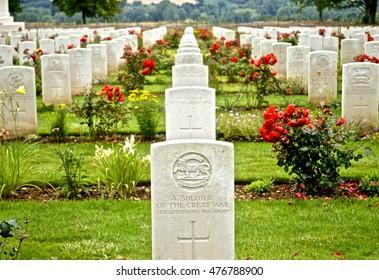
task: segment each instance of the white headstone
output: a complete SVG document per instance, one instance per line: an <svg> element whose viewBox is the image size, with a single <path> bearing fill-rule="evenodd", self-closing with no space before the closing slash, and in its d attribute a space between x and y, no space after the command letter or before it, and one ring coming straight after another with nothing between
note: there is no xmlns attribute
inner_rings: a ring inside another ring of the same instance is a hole
<svg viewBox="0 0 379 280"><path fill-rule="evenodd" d="M312 35L310 36L309 37L310 44L311 50L311 52L315 51L319 51L323 50L323 43L324 37L320 35Z"/></svg>
<svg viewBox="0 0 379 280"><path fill-rule="evenodd" d="M173 66L172 71L172 87L191 86L195 86L208 87L208 66L203 65L189 64L183 64L181 65L177 65Z"/></svg>
<svg viewBox="0 0 379 280"><path fill-rule="evenodd" d="M68 49L69 44L70 46L70 41L68 37L63 36L59 36L55 38L55 51L58 53L64 54Z"/></svg>
<svg viewBox="0 0 379 280"><path fill-rule="evenodd" d="M90 49L76 48L77 49L72 49L67 52L69 56L70 60L70 71L71 87L71 91L72 95L78 95L83 94L91 88L92 84L92 53Z"/></svg>
<svg viewBox="0 0 379 280"><path fill-rule="evenodd" d="M175 55L175 65L186 64L198 64L202 65L203 63L203 55L199 53L181 53Z"/></svg>
<svg viewBox="0 0 379 280"><path fill-rule="evenodd" d="M215 120L215 90L212 88L191 86L193 87L182 87L166 89L166 140L185 139L210 139L215 140L216 136Z"/></svg>
<svg viewBox="0 0 379 280"><path fill-rule="evenodd" d="M260 56L263 56L273 52L273 48L272 47L274 43L277 43L277 40L272 39L262 40L260 42Z"/></svg>
<svg viewBox="0 0 379 280"><path fill-rule="evenodd" d="M105 44L90 44L86 47L92 51L92 79L93 83L97 83L106 81L107 77L107 48Z"/></svg>
<svg viewBox="0 0 379 280"><path fill-rule="evenodd" d="M287 80L296 79L301 83L306 89L308 86L308 67L309 59L310 47L304 46L292 46L287 48Z"/></svg>
<svg viewBox="0 0 379 280"><path fill-rule="evenodd" d="M43 54L54 54L55 52L55 41L52 39L41 39L39 42L40 49L45 53Z"/></svg>
<svg viewBox="0 0 379 280"><path fill-rule="evenodd" d="M22 65L27 62L30 62L28 58L27 59L27 54L33 54L36 49L36 42L32 41L25 41L19 43L19 57L20 65Z"/></svg>
<svg viewBox="0 0 379 280"><path fill-rule="evenodd" d="M118 71L119 59L119 53L118 49L119 47L117 42L113 40L105 40L107 41L102 41L99 43L104 44L105 44L107 48L107 68L108 74L111 73L117 72Z"/></svg>
<svg viewBox="0 0 379 280"><path fill-rule="evenodd" d="M310 53L309 62L309 72L308 101L310 105L320 106L320 104L331 105L337 98L337 66L338 56L337 52L325 51L316 51Z"/></svg>
<svg viewBox="0 0 379 280"><path fill-rule="evenodd" d="M277 58L277 63L272 66L272 69L277 72L277 78L280 79L286 79L287 77L287 48L291 46L291 43L275 43L272 45L272 49L274 54Z"/></svg>
<svg viewBox="0 0 379 280"><path fill-rule="evenodd" d="M70 75L69 56L66 54L50 54L41 56L42 84L42 101L45 105L60 104L69 104L72 102L71 95L71 82Z"/></svg>
<svg viewBox="0 0 379 280"><path fill-rule="evenodd" d="M13 64L13 60L12 47L7 45L0 45L0 68L3 67L8 66L12 66Z"/></svg>
<svg viewBox="0 0 379 280"><path fill-rule="evenodd" d="M18 48L19 46L18 45L21 41L22 40L22 36L20 35L13 35L11 36L10 37L10 45L12 46L13 52L13 56L17 56L19 55Z"/></svg>
<svg viewBox="0 0 379 280"><path fill-rule="evenodd" d="M331 51L338 52L339 48L339 39L336 37L324 37L323 45L324 47L323 49L327 51Z"/></svg>
<svg viewBox="0 0 379 280"><path fill-rule="evenodd" d="M364 47L365 51L363 52L371 57L375 57L379 59L379 41L373 41L369 42L365 42Z"/></svg>
<svg viewBox="0 0 379 280"><path fill-rule="evenodd" d="M344 39L342 40L341 41L341 65L343 65L349 63L354 62L354 57L355 57L362 53L360 49L360 44L358 40L356 39Z"/></svg>
<svg viewBox="0 0 379 280"><path fill-rule="evenodd" d="M2 110L4 114L4 123L1 125L2 121L0 117L0 126L5 126L5 130L9 132L11 137L22 137L31 134L37 134L38 127L37 116L37 108L35 82L35 71L33 67L19 66L11 66L7 67L0 68L0 91L6 89L8 93L13 93L21 86L25 86L25 94L15 93L11 104L6 102L7 109L3 106ZM16 122L14 119L16 116Z"/></svg>
<svg viewBox="0 0 379 280"><path fill-rule="evenodd" d="M378 122L378 105L379 89L378 85L379 71L379 65L377 64L366 62L359 62L355 63L350 63L343 65L342 90L342 115L348 123L355 122L362 127L362 122L372 128L377 128Z"/></svg>

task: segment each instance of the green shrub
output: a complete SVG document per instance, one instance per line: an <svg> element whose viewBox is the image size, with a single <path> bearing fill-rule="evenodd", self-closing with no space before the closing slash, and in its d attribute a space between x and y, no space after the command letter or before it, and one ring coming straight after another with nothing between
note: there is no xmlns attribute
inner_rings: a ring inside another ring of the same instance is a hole
<svg viewBox="0 0 379 280"><path fill-rule="evenodd" d="M379 177L371 177L367 175L361 179L360 184L361 191L365 194L370 196L379 194Z"/></svg>
<svg viewBox="0 0 379 280"><path fill-rule="evenodd" d="M21 250L21 246L24 240L29 237L26 232L21 230L16 220L12 219L10 220L0 221L0 236L3 240L0 244L0 260L4 258L4 259L13 260L17 259L20 251ZM19 238L17 245L12 245L8 242L9 238L15 237L16 233ZM26 219L25 224L28 224L28 221ZM8 249L9 245L13 248Z"/></svg>
<svg viewBox="0 0 379 280"><path fill-rule="evenodd" d="M15 194L18 189L25 186L35 186L33 183L35 180L38 169L38 160L39 154L35 144L13 142L0 145L0 198L9 196Z"/></svg>
<svg viewBox="0 0 379 280"><path fill-rule="evenodd" d="M273 186L273 180L271 179L262 179L264 180L260 180L253 182L247 186L246 185L246 190L247 192L264 193L271 189Z"/></svg>

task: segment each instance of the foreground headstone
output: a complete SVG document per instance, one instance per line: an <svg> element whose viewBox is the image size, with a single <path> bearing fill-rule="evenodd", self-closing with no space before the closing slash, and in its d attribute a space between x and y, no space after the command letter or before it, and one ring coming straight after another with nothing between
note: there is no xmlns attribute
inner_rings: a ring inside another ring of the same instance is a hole
<svg viewBox="0 0 379 280"><path fill-rule="evenodd" d="M351 63L343 65L342 104L342 115L347 122L356 124L362 127L362 125L366 125L371 128L377 128L378 124L378 103L379 89L378 84L379 65L372 63L365 62L363 63Z"/></svg>
<svg viewBox="0 0 379 280"><path fill-rule="evenodd" d="M234 166L233 145L229 143L207 140L178 140L153 144L151 148L151 173L153 186L152 195L153 260L188 260L215 259L219 260L234 259Z"/></svg>
<svg viewBox="0 0 379 280"><path fill-rule="evenodd" d="M7 99L5 104L3 104L1 109L4 119L4 123L1 124L3 118L0 118L0 127L3 126L9 133L11 137L23 137L32 134L37 134L38 129L37 114L36 89L35 88L35 72L33 67L19 66L10 66L8 67L4 67L0 69L0 91L6 90L9 93L13 93L12 104ZM21 87L19 86L24 86L25 90L25 94L21 93L14 93L18 89Z"/></svg>
<svg viewBox="0 0 379 280"><path fill-rule="evenodd" d="M71 96L71 81L70 77L69 56L65 54L50 54L41 56L42 83L42 101L45 105L60 104L60 103L67 104L71 104L72 101Z"/></svg>

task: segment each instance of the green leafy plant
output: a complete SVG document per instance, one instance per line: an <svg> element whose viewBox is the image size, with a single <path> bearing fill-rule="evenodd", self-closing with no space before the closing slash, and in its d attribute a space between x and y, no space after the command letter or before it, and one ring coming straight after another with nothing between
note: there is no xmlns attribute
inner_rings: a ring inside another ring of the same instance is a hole
<svg viewBox="0 0 379 280"><path fill-rule="evenodd" d="M344 118L335 119L333 113L327 108L313 118L310 114L310 110L306 108L296 108L295 104L290 104L285 111L280 111L272 105L264 112L264 122L260 130L263 140L273 143L273 148L277 155L277 164L290 174L295 174L297 182L306 191L310 193L318 193L328 188L334 188L333 183L339 179L339 170L342 165L346 168L351 167L351 160L357 161L363 156L354 150L343 146L347 139L345 132L340 127L344 122Z"/></svg>
<svg viewBox="0 0 379 280"><path fill-rule="evenodd" d="M21 246L24 240L30 236L25 232L27 231L22 231L16 220L10 219L11 220L0 221L0 236L4 239L0 243L0 260L4 258L4 259L13 260L17 259L21 249ZM7 249L12 245L8 242L9 238L15 237L15 234L17 234L19 238L17 245L13 245L11 249ZM25 224L28 224L28 221L26 219Z"/></svg>
<svg viewBox="0 0 379 280"><path fill-rule="evenodd" d="M98 172L99 172L98 183L110 197L117 195L120 197L126 197L135 191L135 188L149 164L149 159L138 150L133 136L129 139L127 138L124 145L120 144L111 147L107 149L97 146L96 147L95 155L93 159L93 163Z"/></svg>
<svg viewBox="0 0 379 280"><path fill-rule="evenodd" d="M255 141L260 140L259 129L262 123L262 118L258 113L254 111L250 111L249 113L233 111L230 111L226 113L220 113L217 118L216 123L216 130L218 137L219 137L226 141Z"/></svg>
<svg viewBox="0 0 379 280"><path fill-rule="evenodd" d="M55 110L56 114L55 119L51 126L51 136L56 139L57 143L61 139L63 139L66 135L66 116L68 112L67 108L65 104L60 104Z"/></svg>
<svg viewBox="0 0 379 280"><path fill-rule="evenodd" d="M246 95L247 104L247 108L253 107L253 102L252 97L254 98L254 106L259 109L263 108L263 106L268 103L265 99L268 95L275 94L283 94L282 84L276 77L276 72L271 70L271 66L277 64L277 57L272 53L270 53L257 59L250 59L249 63L242 68L240 72L240 80L242 84L240 92L241 93Z"/></svg>
<svg viewBox="0 0 379 280"><path fill-rule="evenodd" d="M264 193L266 192L273 187L273 179L265 179L261 180L258 180L253 182L246 186L246 190L247 192Z"/></svg>
<svg viewBox="0 0 379 280"><path fill-rule="evenodd" d="M88 184L84 181L85 177L83 174L84 173L82 169L84 160L84 158L82 154L78 156L73 153L75 152L71 149L62 150L58 148L56 152L61 160L62 164L61 164L60 168L64 173L64 178L65 184L61 188L61 192L68 198L81 198L85 195L90 195L89 191Z"/></svg>
<svg viewBox="0 0 379 280"><path fill-rule="evenodd" d="M35 144L14 142L10 142L2 145L0 145L0 198L14 195L19 188L26 186L31 186L38 187L34 184L38 171L38 160L39 154Z"/></svg>
<svg viewBox="0 0 379 280"><path fill-rule="evenodd" d="M377 177L371 177L367 175L363 177L360 182L360 188L363 193L370 196L379 194L379 178Z"/></svg>
<svg viewBox="0 0 379 280"><path fill-rule="evenodd" d="M125 99L118 86L114 88L106 84L100 91L99 93L96 93L92 90L85 94L82 102L73 102L72 110L77 117L84 119L83 123L88 126L91 136L103 135L112 136L118 132L119 127L123 126L124 128L128 123L128 115L129 111L125 103Z"/></svg>
<svg viewBox="0 0 379 280"><path fill-rule="evenodd" d="M149 139L153 139L155 137L158 124L160 116L159 112L160 106L157 99L156 95L151 94L148 90L132 90L127 99L132 103L133 107L133 113L137 120L141 135Z"/></svg>
<svg viewBox="0 0 379 280"><path fill-rule="evenodd" d="M125 90L127 92L137 89L143 89L145 84L145 77L151 73L155 67L155 63L153 55L151 49L140 48L138 52L133 52L131 46L126 45L124 48L124 52L123 57L125 60L125 64L121 68L118 75L118 80L124 84Z"/></svg>

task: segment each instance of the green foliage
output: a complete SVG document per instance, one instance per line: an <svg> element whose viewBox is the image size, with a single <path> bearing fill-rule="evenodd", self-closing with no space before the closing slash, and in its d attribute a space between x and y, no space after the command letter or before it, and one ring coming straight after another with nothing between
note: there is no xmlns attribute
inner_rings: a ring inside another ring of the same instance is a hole
<svg viewBox="0 0 379 280"><path fill-rule="evenodd" d="M309 193L319 193L328 188L334 188L333 184L339 179L339 172L340 166L344 166L346 169L352 165L351 161L361 159L362 155L349 148L342 148L348 138L344 130L339 128L344 122L343 117L335 121L333 114L329 109L325 109L311 120L310 110L303 108L296 108L294 104L290 104L285 111L277 111L274 106L270 106L264 114L264 123L260 131L261 135L265 141L272 142L274 150L277 154L277 164L290 174L295 174L297 182Z"/></svg>
<svg viewBox="0 0 379 280"><path fill-rule="evenodd" d="M71 149L66 149L63 151L59 148L55 151L61 160L60 170L64 172L64 178L65 184L61 188L61 192L68 198L81 198L85 195L89 195L89 190L87 184L83 179L85 178L82 167L83 167L84 158L82 154L78 156L73 153L75 152Z"/></svg>
<svg viewBox="0 0 379 280"><path fill-rule="evenodd" d="M118 80L124 84L125 89L126 93L136 89L143 89L145 84L145 77L151 73L154 69L156 65L155 64L153 53L150 49L146 49L142 48L136 52L133 51L131 46L126 45L124 48L123 58L125 59L125 64L121 68L118 74Z"/></svg>
<svg viewBox="0 0 379 280"><path fill-rule="evenodd" d="M11 220L0 221L0 236L4 239L0 243L0 260L4 259L11 260L16 260L18 257L19 253L21 249L21 246L24 240L29 237L24 230L22 232L16 220L13 219ZM15 232L19 237L19 238L17 246L12 246L12 248L8 249L9 246L8 239L9 238L15 237ZM25 224L28 224L28 221L26 219Z"/></svg>
<svg viewBox="0 0 379 280"><path fill-rule="evenodd" d="M52 4L58 7L62 11L68 15L72 16L76 13L80 12L82 15L82 23L86 25L86 18L88 17L93 18L98 16L103 18L109 20L114 17L114 15L120 11L119 6L120 2L116 0L109 0L105 1L99 0L79 0L81 1L73 0L53 0Z"/></svg>
<svg viewBox="0 0 379 280"><path fill-rule="evenodd" d="M72 107L72 112L78 117L85 120L81 123L87 125L91 136L93 137L101 135L112 136L117 133L120 126L126 127L128 123L128 116L129 110L124 102L124 98L120 91L119 87L113 88L107 85L97 94L95 93L93 89L89 92L85 94L82 102L75 100Z"/></svg>
<svg viewBox="0 0 379 280"><path fill-rule="evenodd" d="M127 99L132 103L133 107L133 113L137 120L141 135L148 139L152 139L155 137L158 124L160 116L160 107L156 96L151 94L149 91L143 90L132 90Z"/></svg>
<svg viewBox="0 0 379 280"><path fill-rule="evenodd" d="M363 177L360 182L360 187L363 193L370 196L377 195L379 194L379 176L376 176L372 177L368 175L367 175Z"/></svg>
<svg viewBox="0 0 379 280"><path fill-rule="evenodd" d="M251 192L260 193L264 193L271 189L273 185L273 180L271 179L262 179L264 180L260 180L253 182L246 186L246 191Z"/></svg>
<svg viewBox="0 0 379 280"><path fill-rule="evenodd" d="M150 163L149 159L143 155L137 148L133 135L129 141L128 137L124 145L120 144L107 149L96 146L96 151L93 160L93 164L99 173L98 180L98 184L109 197L117 196L120 197L125 197L133 193L142 176L146 170Z"/></svg>
<svg viewBox="0 0 379 280"><path fill-rule="evenodd" d="M226 113L222 113L218 114L216 131L218 136L219 137L226 141L255 141L260 140L259 129L262 124L262 119L255 110L248 113L244 112L235 112L231 111Z"/></svg>
<svg viewBox="0 0 379 280"><path fill-rule="evenodd" d="M66 135L66 121L67 109L65 104L61 104L55 108L55 110L56 114L55 119L51 125L51 136L58 142L63 139Z"/></svg>
<svg viewBox="0 0 379 280"><path fill-rule="evenodd" d="M0 198L7 197L16 193L17 190L25 186L35 186L33 182L35 181L38 168L39 170L38 161L40 154L35 144L14 142L10 142L2 145L0 145Z"/></svg>

